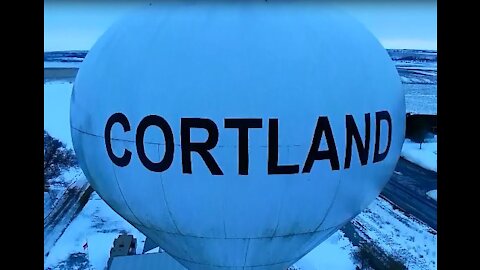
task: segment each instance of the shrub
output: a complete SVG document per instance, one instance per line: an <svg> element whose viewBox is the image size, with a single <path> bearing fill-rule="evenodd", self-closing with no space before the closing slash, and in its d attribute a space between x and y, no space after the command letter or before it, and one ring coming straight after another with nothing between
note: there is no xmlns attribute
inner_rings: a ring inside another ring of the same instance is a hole
<svg viewBox="0 0 480 270"><path fill-rule="evenodd" d="M44 130L44 189L48 191L49 183L48 185L49 180L58 177L65 170L77 165L77 161L74 154L73 150L67 149L65 144L59 140L51 136L48 132Z"/></svg>

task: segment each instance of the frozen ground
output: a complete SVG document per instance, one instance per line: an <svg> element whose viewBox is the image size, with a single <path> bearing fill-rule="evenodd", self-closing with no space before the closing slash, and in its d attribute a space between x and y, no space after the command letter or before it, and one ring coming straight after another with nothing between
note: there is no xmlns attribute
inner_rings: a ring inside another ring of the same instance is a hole
<svg viewBox="0 0 480 270"><path fill-rule="evenodd" d="M406 112L414 113L419 114L430 114L437 115L437 84L403 84L403 86L405 93Z"/></svg>
<svg viewBox="0 0 480 270"><path fill-rule="evenodd" d="M422 147L420 150L420 144L413 142L409 139L406 139L402 147L401 156L407 160L416 164L426 169L437 172L437 135L432 139L426 140L426 142L422 143Z"/></svg>
<svg viewBox="0 0 480 270"><path fill-rule="evenodd" d="M44 61L44 68L79 68L81 64L81 62L63 62L57 61L59 62L48 61Z"/></svg>
<svg viewBox="0 0 480 270"><path fill-rule="evenodd" d="M72 221L63 234L50 251L49 255L45 260L44 267L54 269L92 269L103 270L106 265L109 255L110 249L113 244L113 240L121 233L126 233L133 234L137 239L137 253L141 252L145 238L146 237L133 227L117 214L94 192L86 205L77 217ZM83 245L88 242L88 249L84 250ZM78 259L83 256L83 260Z"/></svg>
<svg viewBox="0 0 480 270"><path fill-rule="evenodd" d="M56 81L54 82L48 82L44 84L44 129L52 136L59 139L67 145L67 148L73 148L71 137L69 124L70 110L70 100L73 84L68 82L60 82Z"/></svg>
<svg viewBox="0 0 480 270"><path fill-rule="evenodd" d="M343 233L342 231L338 231L335 233L305 256L296 263L294 264L293 269L308 270L318 270L331 269L346 270L355 269L356 265L352 258L355 248L349 240Z"/></svg>
<svg viewBox="0 0 480 270"><path fill-rule="evenodd" d="M390 55L394 61L402 82L405 93L406 111L411 113L432 114L437 114L437 55L436 51L395 50L388 50Z"/></svg>
<svg viewBox="0 0 480 270"><path fill-rule="evenodd" d="M437 190L432 190L426 193L427 195L428 196L436 201L437 201Z"/></svg>
<svg viewBox="0 0 480 270"><path fill-rule="evenodd" d="M395 257L400 258L408 268L413 270L420 269L437 269L437 236L436 231L423 223L407 216L402 212L393 208L391 204L381 198L377 198L372 204L352 221L355 225L355 227L360 229L364 237L377 244L385 252Z"/></svg>

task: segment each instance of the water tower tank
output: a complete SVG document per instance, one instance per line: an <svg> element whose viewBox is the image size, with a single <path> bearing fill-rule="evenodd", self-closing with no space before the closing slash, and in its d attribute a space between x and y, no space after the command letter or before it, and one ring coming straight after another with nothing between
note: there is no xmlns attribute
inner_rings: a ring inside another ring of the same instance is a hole
<svg viewBox="0 0 480 270"><path fill-rule="evenodd" d="M82 169L94 189L109 206L188 269L286 269L348 222L370 204L390 178L400 154L404 134L405 104L399 76L386 51L371 33L353 19L319 5L239 4L216 4L154 5L126 17L115 24L100 38L89 52L78 73L71 99L71 129L74 148Z"/></svg>

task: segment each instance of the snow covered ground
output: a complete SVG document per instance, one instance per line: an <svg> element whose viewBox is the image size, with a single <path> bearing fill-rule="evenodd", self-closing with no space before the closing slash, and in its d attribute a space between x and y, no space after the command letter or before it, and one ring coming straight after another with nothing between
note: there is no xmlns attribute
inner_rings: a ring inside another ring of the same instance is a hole
<svg viewBox="0 0 480 270"><path fill-rule="evenodd" d="M368 208L361 213L352 221L363 233L364 237L377 244L385 252L397 258L400 258L408 268L413 270L420 269L437 269L437 232L425 224L412 218L408 217L402 212L393 208L391 204L381 198L377 198Z"/></svg>
<svg viewBox="0 0 480 270"><path fill-rule="evenodd" d="M71 138L69 122L70 116L70 100L73 84L68 82L53 81L55 82L48 82L44 84L44 129L52 136L60 140L66 144L68 149L73 147Z"/></svg>
<svg viewBox="0 0 480 270"><path fill-rule="evenodd" d="M432 190L426 193L427 195L428 196L436 201L437 201L437 190Z"/></svg>
<svg viewBox="0 0 480 270"><path fill-rule="evenodd" d="M44 68L79 68L82 62L69 62L51 61L44 61Z"/></svg>
<svg viewBox="0 0 480 270"><path fill-rule="evenodd" d="M405 92L405 96L406 112L417 114L430 114L437 115L437 86L430 84L402 84Z"/></svg>
<svg viewBox="0 0 480 270"><path fill-rule="evenodd" d="M416 164L426 169L437 172L437 136L435 135L433 139L425 140L427 141L422 144L422 148L420 150L420 144L413 142L409 139L406 139L402 147L401 156L407 160Z"/></svg>
<svg viewBox="0 0 480 270"><path fill-rule="evenodd" d="M339 230L297 262L294 264L293 269L308 270L321 270L326 269L349 270L354 270L357 265L352 258L355 248L343 232Z"/></svg>
<svg viewBox="0 0 480 270"><path fill-rule="evenodd" d="M66 266L74 266L77 259L71 255L76 254L84 257L90 265L92 269L103 270L106 265L109 255L110 249L113 244L113 240L121 233L126 233L133 234L137 241L137 252L141 252L142 244L146 237L142 234L117 214L94 192L89 201L77 217L72 221L63 234L50 251L49 255L45 260L44 267L54 269L70 269ZM81 269L91 269L86 265L75 265ZM84 250L83 245L88 242L88 249Z"/></svg>

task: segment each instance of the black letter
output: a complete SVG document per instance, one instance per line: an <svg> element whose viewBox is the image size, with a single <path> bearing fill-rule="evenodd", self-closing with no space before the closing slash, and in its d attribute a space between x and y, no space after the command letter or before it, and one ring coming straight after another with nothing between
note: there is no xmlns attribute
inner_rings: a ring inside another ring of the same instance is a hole
<svg viewBox="0 0 480 270"><path fill-rule="evenodd" d="M278 165L278 119L269 119L268 142L268 174L295 174L299 172L299 165Z"/></svg>
<svg viewBox="0 0 480 270"><path fill-rule="evenodd" d="M173 133L167 121L163 118L159 116L155 115L148 115L140 122L137 128L136 138L136 142L137 152L140 160L145 167L150 170L156 172L161 172L167 170L173 162L174 152L174 140ZM164 135L165 141L165 153L163 159L157 163L153 162L146 156L144 144L144 140L145 130L150 126L155 126L159 127L162 131Z"/></svg>
<svg viewBox="0 0 480 270"><path fill-rule="evenodd" d="M375 145L375 149L373 163L375 163L384 160L388 153L390 146L391 142L392 128L392 124L390 114L386 111L382 111L380 112L376 112L376 128ZM388 124L388 138L386 150L382 153L380 154L379 152L380 142L380 124L381 120L386 120Z"/></svg>
<svg viewBox="0 0 480 270"><path fill-rule="evenodd" d="M355 139L360 160L362 166L367 164L368 158L370 139L370 113L365 113L365 143L363 144L356 124L352 115L346 115L346 134L347 138L346 149L345 163L344 168L346 169L350 167L352 152L352 135Z"/></svg>
<svg viewBox="0 0 480 270"><path fill-rule="evenodd" d="M238 139L239 154L238 158L239 166L239 175L248 175L249 156L248 155L248 128L262 128L262 118L259 119L225 119L224 122L225 128L238 128L239 140Z"/></svg>
<svg viewBox="0 0 480 270"><path fill-rule="evenodd" d="M120 167L124 167L128 165L130 161L131 157L131 152L128 150L126 148L122 157L118 157L113 153L111 145L111 129L115 123L120 123L122 126L125 132L130 131L130 125L127 118L124 114L120 113L115 113L108 119L106 124L104 136L105 140L106 147L108 155L113 163Z"/></svg>
<svg viewBox="0 0 480 270"><path fill-rule="evenodd" d="M223 175L223 173L214 159L212 155L208 151L217 145L219 133L216 125L211 119L193 118L181 118L181 140L183 173L188 174L192 174L191 155L191 151L197 152L202 158L213 175ZM207 141L202 143L194 143L190 141L190 128L202 128L207 130L208 134Z"/></svg>
<svg viewBox="0 0 480 270"><path fill-rule="evenodd" d="M315 129L311 147L309 153L305 162L304 167L302 173L309 173L313 165L314 161L318 160L329 159L332 170L339 170L339 162L335 143L332 131L327 117L323 116L318 118L316 127ZM323 133L325 130L325 134L328 147L328 150L318 151Z"/></svg>

